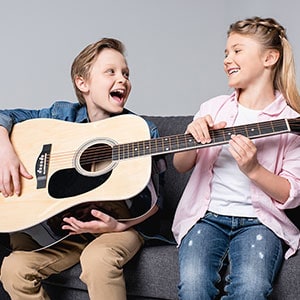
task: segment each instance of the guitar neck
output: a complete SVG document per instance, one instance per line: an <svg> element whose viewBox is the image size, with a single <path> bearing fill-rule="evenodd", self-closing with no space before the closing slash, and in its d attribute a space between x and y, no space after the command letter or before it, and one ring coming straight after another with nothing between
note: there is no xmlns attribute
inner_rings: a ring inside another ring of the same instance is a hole
<svg viewBox="0 0 300 300"><path fill-rule="evenodd" d="M118 145L113 147L113 160L119 160L131 158L148 155L154 155L165 154L189 150L225 144L230 140L232 134L240 134L252 139L274 135L291 132L288 120L284 119L249 124L215 130L210 130L211 142L204 144L198 143L191 134L180 134L157 138L154 139Z"/></svg>

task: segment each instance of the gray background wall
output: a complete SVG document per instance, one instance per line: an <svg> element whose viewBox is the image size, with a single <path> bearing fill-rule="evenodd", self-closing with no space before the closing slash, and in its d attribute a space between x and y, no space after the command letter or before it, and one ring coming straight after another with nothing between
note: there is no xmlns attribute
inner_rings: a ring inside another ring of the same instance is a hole
<svg viewBox="0 0 300 300"><path fill-rule="evenodd" d="M294 49L296 68L300 73L300 49L299 34L300 2L296 0L211 0L207 1L195 0L62 0L10 0L0 2L0 34L1 38L0 57L0 84L1 88L0 99L0 108L13 108L17 107L36 108L47 107L55 100L64 99L77 102L72 86L69 74L71 64L75 56L88 44L96 41L103 37L114 37L123 41L127 49L127 59L129 63L133 88L127 107L140 114L167 115L193 114L198 110L200 103L214 96L231 92L227 85L227 80L223 70L224 51L228 26L236 20L254 16L274 17L287 28L288 37Z"/></svg>

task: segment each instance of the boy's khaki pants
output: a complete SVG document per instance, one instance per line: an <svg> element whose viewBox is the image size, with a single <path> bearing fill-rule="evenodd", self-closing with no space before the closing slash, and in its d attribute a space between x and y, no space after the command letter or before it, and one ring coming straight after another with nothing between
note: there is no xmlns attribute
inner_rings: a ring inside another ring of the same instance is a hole
<svg viewBox="0 0 300 300"><path fill-rule="evenodd" d="M59 273L74 265L80 261L82 268L82 272L80 279L87 285L89 296L91 300L126 300L126 289L123 274L123 266L136 254L143 244L143 238L133 229L121 232L109 233L101 234L93 240L91 242L85 239L80 240L65 240L53 246L43 250L35 252L31 251L15 251L5 258L2 265L0 278L3 284L4 288L9 294L12 300L37 300L50 299L41 285L41 281L53 274Z"/></svg>

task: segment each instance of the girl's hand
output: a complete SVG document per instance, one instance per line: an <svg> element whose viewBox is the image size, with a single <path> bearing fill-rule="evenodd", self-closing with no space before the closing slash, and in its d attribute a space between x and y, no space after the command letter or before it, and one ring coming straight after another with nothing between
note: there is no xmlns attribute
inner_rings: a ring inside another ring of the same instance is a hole
<svg viewBox="0 0 300 300"><path fill-rule="evenodd" d="M226 122L222 122L214 124L211 115L207 115L196 119L188 125L185 134L191 133L195 140L199 143L205 144L211 142L211 139L209 131L211 129L218 129L222 128L226 126ZM196 162L197 152L196 150L191 150L175 153L173 159L173 164L177 171L181 173L187 172L193 168Z"/></svg>
<svg viewBox="0 0 300 300"><path fill-rule="evenodd" d="M68 224L62 226L62 230L69 230L71 234L76 234L89 233L98 234L110 232L118 232L126 230L128 228L127 224L118 221L112 217L98 210L92 209L91 213L96 219L91 221L86 222L80 221L73 217L65 218L64 217L63 221Z"/></svg>
<svg viewBox="0 0 300 300"><path fill-rule="evenodd" d="M209 132L209 130L214 129L218 129L223 128L226 126L226 122L222 122L215 124L214 124L211 116L209 115L205 115L207 116L201 117L196 119L188 125L186 132L187 133L191 133L196 140L197 142L201 142L203 144L211 142L211 138Z"/></svg>
<svg viewBox="0 0 300 300"><path fill-rule="evenodd" d="M240 135L232 135L228 145L230 145L229 150L233 157L236 161L240 169L245 175L249 177L259 168L260 164L258 163L257 156L257 149L254 143L249 139L244 136Z"/></svg>
<svg viewBox="0 0 300 300"><path fill-rule="evenodd" d="M258 187L267 194L273 199L280 203L285 203L289 196L291 187L289 182L286 178L276 175L265 168L258 162L257 157L257 149L254 143L249 139L244 136L240 135L232 135L232 138L229 142L229 150L232 155L236 161L241 171Z"/></svg>

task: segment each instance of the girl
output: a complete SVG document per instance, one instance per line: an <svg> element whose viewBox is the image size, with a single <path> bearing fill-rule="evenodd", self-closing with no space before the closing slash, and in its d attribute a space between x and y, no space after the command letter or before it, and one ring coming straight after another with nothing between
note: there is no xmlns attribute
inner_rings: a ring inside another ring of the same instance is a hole
<svg viewBox="0 0 300 300"><path fill-rule="evenodd" d="M216 285L220 280L219 273L226 257L230 265L229 274L226 278L225 295L222 299L245 299L250 300L267 299L272 290L272 285L281 265L286 245L285 259L294 254L299 246L299 230L287 217L284 210L300 205L300 158L299 154L300 138L292 134L286 134L252 140L240 134L232 134L228 145L211 147L174 154L174 165L179 172L186 172L194 168L191 177L183 194L176 212L172 230L179 245L180 280L179 291L179 299L195 300L215 299L219 292ZM299 116L300 108L300 98L296 87L293 56L284 28L273 19L256 17L234 23L229 27L224 63L224 70L228 77L229 86L236 90L229 96L219 96L202 104L192 123L188 125L186 132L192 134L197 141L203 144L211 142L210 130L239 125L285 118L294 118Z"/></svg>

